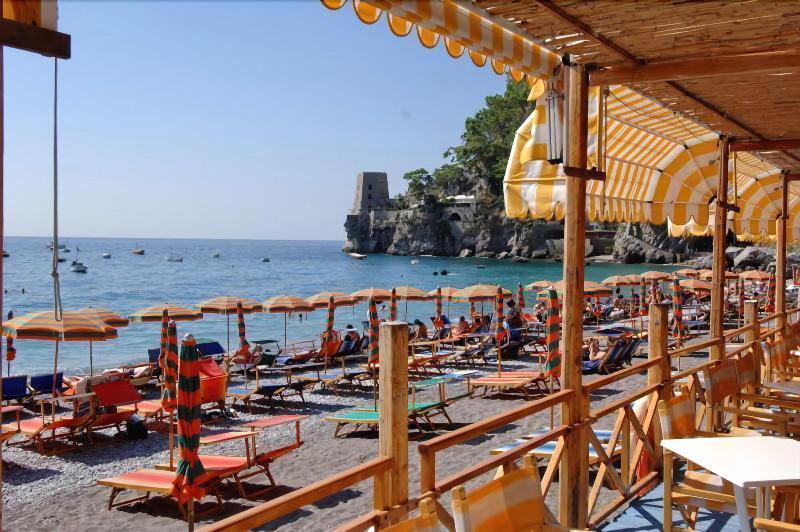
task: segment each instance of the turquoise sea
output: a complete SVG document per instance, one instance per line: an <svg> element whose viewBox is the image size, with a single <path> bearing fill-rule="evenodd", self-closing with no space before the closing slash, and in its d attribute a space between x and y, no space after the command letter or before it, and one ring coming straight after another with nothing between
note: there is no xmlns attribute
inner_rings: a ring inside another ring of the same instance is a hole
<svg viewBox="0 0 800 532"><path fill-rule="evenodd" d="M137 242L131 239L68 238L61 239L71 250L59 267L64 309L74 310L89 306L106 307L125 315L143 307L165 302L188 305L219 295L233 295L261 300L281 293L306 297L322 291L352 292L370 286L386 288L408 284L428 291L439 286L461 287L477 283L499 283L515 291L517 284L544 279L555 281L562 278L562 264L542 261L524 264L496 260L372 255L365 261L353 260L341 252L341 241L175 240L142 238L137 243L147 251L143 257L130 253ZM10 309L16 317L32 311L53 310L53 295L48 238L6 237L5 246L11 257L4 259L4 317ZM119 339L94 344L95 370L147 360L146 349L159 346L159 324L135 324L119 330ZM53 371L53 343L36 341L16 341L17 356L10 369L12 374ZM283 340L283 314L255 314L246 316L247 336L252 340L271 338ZM226 343L226 317L208 314L202 321L178 323L178 336L191 332L198 337L211 337ZM288 341L317 337L324 326L325 309L302 316L289 316ZM60 368L69 374L88 370L88 345L83 343L63 343L60 349ZM587 279L597 281L614 274L638 273L655 268L650 265L591 264L586 270ZM335 326L358 325L366 318L366 304L337 310ZM427 318L433 314L433 301L408 304L408 319ZM70 272L68 268L80 247L79 260L88 266L88 274ZM456 317L468 311L465 305L453 305L449 314ZM170 253L184 257L182 264L165 261ZM232 342L236 342L235 315L231 321ZM449 270L448 276L433 276L433 271ZM405 310L403 302L398 304L401 319ZM100 258L105 251L113 254L111 259ZM260 257L270 257L270 263L262 262ZM218 249L220 258L210 257ZM4 361L3 374L8 370Z"/></svg>

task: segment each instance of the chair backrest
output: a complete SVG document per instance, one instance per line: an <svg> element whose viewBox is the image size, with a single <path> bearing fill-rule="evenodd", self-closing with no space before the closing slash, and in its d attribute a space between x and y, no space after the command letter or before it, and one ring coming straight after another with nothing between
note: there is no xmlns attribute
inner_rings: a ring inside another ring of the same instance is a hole
<svg viewBox="0 0 800 532"><path fill-rule="evenodd" d="M23 375L18 376L14 376L2 378L2 399L3 401L20 399L28 395L27 382L29 376Z"/></svg>
<svg viewBox="0 0 800 532"><path fill-rule="evenodd" d="M148 359L149 363L154 364L158 364L159 360L160 352L160 348L156 348L154 349L149 349L147 350L148 354Z"/></svg>
<svg viewBox="0 0 800 532"><path fill-rule="evenodd" d="M765 342L765 353L769 363L769 367L776 371L782 371L785 366L787 360L788 354L786 343L782 335L777 334L772 338L767 338Z"/></svg>
<svg viewBox="0 0 800 532"><path fill-rule="evenodd" d="M215 341L206 341L208 342L197 343L197 349L201 356L208 357L227 353L225 349L219 342Z"/></svg>
<svg viewBox="0 0 800 532"><path fill-rule="evenodd" d="M420 501L420 515L416 517L410 518L392 526L381 528L383 532L436 532L443 529L439 524L436 514L435 504L432 498L428 497Z"/></svg>
<svg viewBox="0 0 800 532"><path fill-rule="evenodd" d="M53 389L54 377L52 373L46 373L48 374L33 375L30 379L30 387L37 394L51 393ZM64 390L63 377L63 372L58 372L55 376L55 388L56 392L61 392Z"/></svg>
<svg viewBox="0 0 800 532"><path fill-rule="evenodd" d="M143 400L142 396L138 392L128 379L122 379L93 385L92 390L97 398L97 402L100 407L109 407L132 404Z"/></svg>
<svg viewBox="0 0 800 532"><path fill-rule="evenodd" d="M545 510L538 471L531 457L525 456L522 468L503 475L469 492L461 485L451 491L456 532L536 531L542 529L545 522Z"/></svg>
<svg viewBox="0 0 800 532"><path fill-rule="evenodd" d="M338 331L334 330L329 333L323 333L319 353L320 357L330 357L337 354L343 342L342 343L341 337Z"/></svg>
<svg viewBox="0 0 800 532"><path fill-rule="evenodd" d="M751 348L735 362L738 376L738 382L741 389L747 388L752 389L756 387L758 383L755 360L755 354Z"/></svg>
<svg viewBox="0 0 800 532"><path fill-rule="evenodd" d="M199 358L199 370L200 380L204 379L222 377L226 377L227 375L220 367L213 358Z"/></svg>
<svg viewBox="0 0 800 532"><path fill-rule="evenodd" d="M658 404L658 410L662 436L665 439L678 439L694 435L696 432L695 398L688 394L680 394L668 400L661 400Z"/></svg>
<svg viewBox="0 0 800 532"><path fill-rule="evenodd" d="M704 375L706 399L709 406L722 404L726 398L738 395L740 389L737 374L737 361L730 359L726 359L705 370Z"/></svg>
<svg viewBox="0 0 800 532"><path fill-rule="evenodd" d="M617 363L620 357L625 351L630 344L631 339L621 336L616 339L614 343L607 351L605 356L601 360L599 366L601 368L607 366L612 366Z"/></svg>

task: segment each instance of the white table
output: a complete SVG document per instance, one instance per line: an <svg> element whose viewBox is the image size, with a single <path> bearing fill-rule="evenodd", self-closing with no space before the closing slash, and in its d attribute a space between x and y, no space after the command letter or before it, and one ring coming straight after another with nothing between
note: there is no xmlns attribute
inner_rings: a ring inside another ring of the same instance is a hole
<svg viewBox="0 0 800 532"><path fill-rule="evenodd" d="M756 489L757 517L770 517L770 489L775 486L800 484L800 442L789 438L770 437L734 437L671 439L664 440L660 443L665 450L676 454L732 483L734 488L738 516L742 532L751 530L746 504L745 489ZM672 489L666 485L664 489Z"/></svg>

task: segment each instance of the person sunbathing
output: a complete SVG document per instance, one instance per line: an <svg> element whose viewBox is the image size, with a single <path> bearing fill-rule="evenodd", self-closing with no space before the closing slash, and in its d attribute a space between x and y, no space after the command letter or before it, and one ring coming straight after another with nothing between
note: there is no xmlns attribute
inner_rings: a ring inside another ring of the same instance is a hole
<svg viewBox="0 0 800 532"><path fill-rule="evenodd" d="M600 349L599 339L595 338L590 338L587 343L583 344L583 360L591 361L592 360L598 360L602 359L606 354L608 352Z"/></svg>
<svg viewBox="0 0 800 532"><path fill-rule="evenodd" d="M457 334L459 335L468 334L472 332L472 328L466 318L462 315L459 319L457 327Z"/></svg>
<svg viewBox="0 0 800 532"><path fill-rule="evenodd" d="M424 323L420 319L415 319L413 323L414 323L415 327L414 335L411 341L413 342L428 341L428 330Z"/></svg>

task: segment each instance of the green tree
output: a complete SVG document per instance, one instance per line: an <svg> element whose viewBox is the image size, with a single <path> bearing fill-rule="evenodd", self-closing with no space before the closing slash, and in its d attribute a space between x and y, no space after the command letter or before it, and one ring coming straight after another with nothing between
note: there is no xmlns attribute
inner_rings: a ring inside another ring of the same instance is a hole
<svg viewBox="0 0 800 532"><path fill-rule="evenodd" d="M408 183L408 195L414 200L422 200L426 194L430 194L433 178L429 172L423 168L418 168L418 169L407 172L402 176Z"/></svg>

